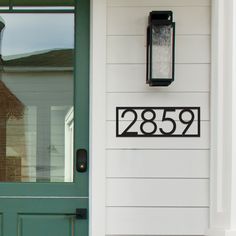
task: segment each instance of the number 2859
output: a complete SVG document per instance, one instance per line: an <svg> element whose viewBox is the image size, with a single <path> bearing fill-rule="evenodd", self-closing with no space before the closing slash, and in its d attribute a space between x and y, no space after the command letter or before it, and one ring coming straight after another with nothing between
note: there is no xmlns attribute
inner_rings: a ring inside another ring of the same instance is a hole
<svg viewBox="0 0 236 236"><path fill-rule="evenodd" d="M116 107L116 137L158 137L160 136L165 137L200 137L200 107Z"/></svg>

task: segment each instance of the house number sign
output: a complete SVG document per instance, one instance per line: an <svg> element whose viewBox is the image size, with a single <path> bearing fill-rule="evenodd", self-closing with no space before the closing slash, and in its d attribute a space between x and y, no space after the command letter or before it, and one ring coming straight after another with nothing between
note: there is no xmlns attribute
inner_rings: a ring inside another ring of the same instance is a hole
<svg viewBox="0 0 236 236"><path fill-rule="evenodd" d="M116 136L119 137L200 137L200 107L116 107Z"/></svg>

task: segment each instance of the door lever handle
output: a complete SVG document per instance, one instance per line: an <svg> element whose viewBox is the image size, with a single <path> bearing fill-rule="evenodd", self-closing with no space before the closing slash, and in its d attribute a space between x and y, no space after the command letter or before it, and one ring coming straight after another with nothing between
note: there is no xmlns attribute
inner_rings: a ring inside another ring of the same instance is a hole
<svg viewBox="0 0 236 236"><path fill-rule="evenodd" d="M77 208L75 212L76 213L66 213L67 216L75 216L76 219L81 220L86 220L88 217L87 209L85 208Z"/></svg>
<svg viewBox="0 0 236 236"><path fill-rule="evenodd" d="M76 153L76 169L77 171L82 173L87 171L87 151L84 149L78 149Z"/></svg>
<svg viewBox="0 0 236 236"><path fill-rule="evenodd" d="M75 216L76 214L76 219L83 219L81 220L87 219L87 209L83 208L78 208L77 207L76 212Z"/></svg>

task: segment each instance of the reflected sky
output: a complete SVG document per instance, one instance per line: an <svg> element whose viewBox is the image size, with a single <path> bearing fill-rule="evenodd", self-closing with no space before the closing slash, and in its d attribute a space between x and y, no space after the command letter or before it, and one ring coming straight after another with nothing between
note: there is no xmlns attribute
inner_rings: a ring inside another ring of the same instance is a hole
<svg viewBox="0 0 236 236"><path fill-rule="evenodd" d="M65 48L74 48L74 14L0 14L5 23L5 28L2 35L1 50L3 57L11 55L30 53L36 51Z"/></svg>

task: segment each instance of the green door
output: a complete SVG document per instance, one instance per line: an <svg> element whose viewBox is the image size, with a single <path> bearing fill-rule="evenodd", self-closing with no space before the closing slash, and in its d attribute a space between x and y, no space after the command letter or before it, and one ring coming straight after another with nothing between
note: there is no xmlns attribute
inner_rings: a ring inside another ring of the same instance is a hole
<svg viewBox="0 0 236 236"><path fill-rule="evenodd" d="M76 170L76 153L77 149L89 150L89 128L89 0L77 0L74 11L70 6L64 10L60 8L62 2L74 2L61 0L49 1L28 1L12 0L12 5L36 7L36 8L2 8L8 6L8 1L0 1L0 29L5 28L1 34L2 51L9 41L14 41L14 37L7 38L11 22L17 25L17 43L25 42L28 49L33 45L24 38L25 32L18 31L20 23L25 17L24 24L32 24L31 19L39 17L40 24L46 22L45 26L35 25L38 31L35 36L42 45L50 41L51 34L55 29L55 36L52 40L55 46L49 48L37 48L32 54L26 47L26 52L14 52L1 58L0 67L0 236L88 236L88 169L80 171ZM74 21L74 48L60 45L59 40L71 32L66 21L72 11ZM49 16L50 8L42 5L46 4L51 7L53 1L58 7L54 9L54 13ZM56 25L54 29L43 32L53 21ZM17 12L15 20L8 21L8 16ZM57 20L62 20L61 12L67 16L59 25ZM27 19L29 11L32 18ZM13 50L14 46L10 46L8 50ZM64 26L66 31L60 31ZM47 22L47 17L52 19ZM18 55L12 57L13 53Z"/></svg>

